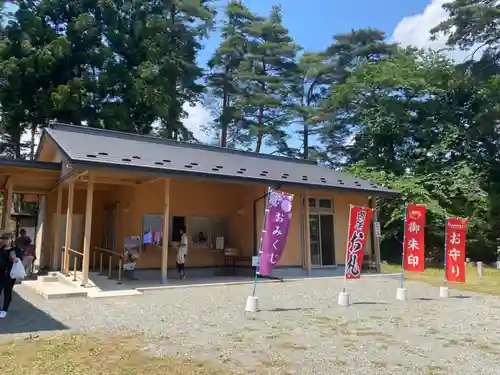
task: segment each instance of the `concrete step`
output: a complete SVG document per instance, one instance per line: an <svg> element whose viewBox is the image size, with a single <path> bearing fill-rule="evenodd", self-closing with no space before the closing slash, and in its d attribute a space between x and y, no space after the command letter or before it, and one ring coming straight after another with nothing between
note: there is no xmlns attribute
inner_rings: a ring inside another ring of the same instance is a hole
<svg viewBox="0 0 500 375"><path fill-rule="evenodd" d="M33 281L23 281L22 284L33 289L37 293L46 299L55 299L72 298L76 298L87 297L88 291L84 289L79 289L65 284L60 282L41 282L37 280Z"/></svg>

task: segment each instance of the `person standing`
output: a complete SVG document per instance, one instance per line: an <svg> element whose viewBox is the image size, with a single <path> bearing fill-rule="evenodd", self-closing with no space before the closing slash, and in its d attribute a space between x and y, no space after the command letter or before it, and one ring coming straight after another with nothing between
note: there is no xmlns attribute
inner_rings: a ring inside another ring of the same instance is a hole
<svg viewBox="0 0 500 375"><path fill-rule="evenodd" d="M176 260L176 264L180 280L185 279L186 275L185 270L185 262L187 257L188 251L188 239L184 228L180 230L181 236L180 246L179 247L177 251Z"/></svg>
<svg viewBox="0 0 500 375"><path fill-rule="evenodd" d="M16 240L16 247L23 251L23 263L27 276L31 276L33 271L33 263L35 259L35 249L29 236L27 236L25 229L20 229L20 236Z"/></svg>
<svg viewBox="0 0 500 375"><path fill-rule="evenodd" d="M0 319L5 318L12 300L12 296L13 288L17 280L10 277L10 273L15 262L22 262L23 258L23 253L21 249L13 245L13 235L5 233L0 236L0 296L3 292L3 304L0 310Z"/></svg>

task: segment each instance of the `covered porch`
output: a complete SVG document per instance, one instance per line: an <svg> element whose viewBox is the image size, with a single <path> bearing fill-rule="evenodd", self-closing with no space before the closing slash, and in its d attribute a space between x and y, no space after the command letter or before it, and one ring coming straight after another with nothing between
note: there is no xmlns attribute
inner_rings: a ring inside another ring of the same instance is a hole
<svg viewBox="0 0 500 375"><path fill-rule="evenodd" d="M36 250L35 270L37 270L43 260L43 237L44 230L46 198L51 193L61 177L61 163L26 160L0 159L0 192L2 196L2 205L0 225L0 230L17 234L19 218L30 218L31 226L30 234ZM25 206L29 203L35 204L31 206L31 211L27 212Z"/></svg>
<svg viewBox="0 0 500 375"><path fill-rule="evenodd" d="M169 178L133 173L89 170L84 172L76 171L62 181L48 199L46 220L45 257L51 270L58 270L73 282L83 286L91 286L95 283L109 284L108 280L131 287L149 286L174 280L178 277L175 267L175 256L180 237L180 227L187 230L189 253L186 265L189 280L237 278L247 280L253 278L252 256L256 254L263 221L267 185L216 181L199 178ZM295 195L291 227L284 255L275 271L275 275L289 278L311 276L334 276L342 274L345 255L349 204L368 206L372 200L366 194L341 193L292 187L285 190ZM124 272L126 239L130 237L138 238L139 244L135 272ZM378 242L374 239L367 248L367 261L377 263ZM155 238L149 243L144 239L151 234ZM323 238L319 236L318 230L323 230Z"/></svg>
<svg viewBox="0 0 500 375"><path fill-rule="evenodd" d="M104 275L121 283L134 284L140 280L166 283L169 277L176 278L175 265L176 249L180 240L180 228L186 228L189 246L188 260L186 265L189 278L224 277L253 277L252 258L257 242L253 230L262 226L266 186L213 181L198 178L178 179L103 171L74 172L49 198L45 250L46 259L50 259L50 268L71 277L76 274L82 285L89 285L89 275ZM300 231L304 224L304 196L297 195L297 203L294 209L295 230L290 232L291 250L287 251L282 264L291 268L305 269L303 246L305 233ZM124 272L126 240L130 237L139 238L138 256L133 273ZM156 234L153 241L144 240L151 233Z"/></svg>

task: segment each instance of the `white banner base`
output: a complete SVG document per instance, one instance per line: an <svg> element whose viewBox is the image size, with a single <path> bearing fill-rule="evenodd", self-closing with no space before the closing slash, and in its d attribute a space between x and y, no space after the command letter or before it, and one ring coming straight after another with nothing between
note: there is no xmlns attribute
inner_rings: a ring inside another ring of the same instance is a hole
<svg viewBox="0 0 500 375"><path fill-rule="evenodd" d="M448 287L441 286L439 292L439 297L442 298L448 298L449 296L449 291Z"/></svg>
<svg viewBox="0 0 500 375"><path fill-rule="evenodd" d="M338 305L343 306L349 306L350 304L350 298L349 293L345 292L340 292L338 298Z"/></svg>
<svg viewBox="0 0 500 375"><path fill-rule="evenodd" d="M406 301L407 299L407 292L405 288L398 288L397 291L396 295L396 299L402 301Z"/></svg>
<svg viewBox="0 0 500 375"><path fill-rule="evenodd" d="M257 312L259 309L259 303L258 297L248 296L246 302L245 308L245 312Z"/></svg>

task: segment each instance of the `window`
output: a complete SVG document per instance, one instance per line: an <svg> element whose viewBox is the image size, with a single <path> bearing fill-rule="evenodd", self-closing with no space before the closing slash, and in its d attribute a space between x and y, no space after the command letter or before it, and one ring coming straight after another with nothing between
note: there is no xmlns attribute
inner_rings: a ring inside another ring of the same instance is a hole
<svg viewBox="0 0 500 375"><path fill-rule="evenodd" d="M170 242L175 242L179 243L181 240L181 229L186 230L189 237L189 244L210 247L214 248L216 245L216 237L224 237L227 242L226 218L214 217L196 217L170 216L169 238ZM163 237L163 215L158 215L146 214L143 218L141 241L142 244L152 244L161 246Z"/></svg>
<svg viewBox="0 0 500 375"><path fill-rule="evenodd" d="M142 231L141 235L143 236L141 240L142 244L152 244L161 245L162 234L163 228L163 215L151 215L147 214L149 215L144 215L143 220Z"/></svg>
<svg viewBox="0 0 500 375"><path fill-rule="evenodd" d="M226 220L225 218L213 217L189 217L187 228L190 243L194 245L206 246L214 248L216 245L216 237L224 237L227 242Z"/></svg>
<svg viewBox="0 0 500 375"><path fill-rule="evenodd" d="M219 237L224 237L226 244L228 240L227 235L227 230L226 219L224 218L211 218L210 227L210 239L212 247L216 248L216 238Z"/></svg>
<svg viewBox="0 0 500 375"><path fill-rule="evenodd" d="M319 199L319 202L318 207L321 208L331 209L332 207L332 201L329 199Z"/></svg>
<svg viewBox="0 0 500 375"><path fill-rule="evenodd" d="M210 218L206 217L191 217L188 221L188 233L190 237L190 243L197 245L202 245L209 246L211 245L210 236Z"/></svg>
<svg viewBox="0 0 500 375"><path fill-rule="evenodd" d="M332 199L324 198L309 198L309 211L315 213L333 213L333 203Z"/></svg>
<svg viewBox="0 0 500 375"><path fill-rule="evenodd" d="M186 226L185 219L185 217L181 216L173 216L172 218L171 216L170 229L170 236L171 242L180 242L181 240L181 230L185 230Z"/></svg>

